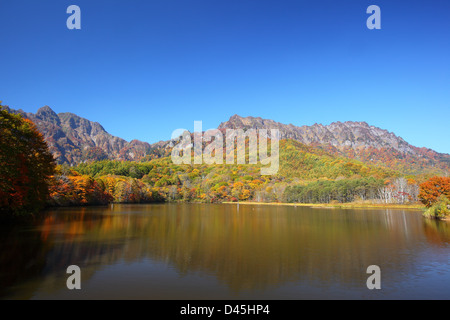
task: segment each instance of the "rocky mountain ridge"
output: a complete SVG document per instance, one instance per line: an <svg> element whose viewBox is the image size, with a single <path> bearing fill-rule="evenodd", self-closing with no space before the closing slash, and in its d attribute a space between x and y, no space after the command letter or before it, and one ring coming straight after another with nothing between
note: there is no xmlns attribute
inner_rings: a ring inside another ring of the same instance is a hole
<svg viewBox="0 0 450 320"><path fill-rule="evenodd" d="M281 139L291 139L310 146L324 150L333 155L356 159L369 163L381 165L405 172L416 173L426 169L436 169L448 172L450 165L450 155L442 154L427 148L419 148L411 145L393 133L383 129L369 125L365 122L335 122L328 125L316 124L309 126L296 126L292 124L282 124L269 119L263 119L259 117L242 117L238 115L234 115L227 121L220 124L218 128L224 132L228 129L279 129ZM132 161L149 160L170 155L170 151L174 144L173 140L163 141L152 144L137 140L129 142L121 138L111 135L97 122L93 122L72 113L62 113L56 114L50 107L46 106L39 109L35 114L7 108L11 112L19 113L34 122L38 129L42 133L58 163L76 164L84 161L108 159Z"/></svg>
<svg viewBox="0 0 450 320"><path fill-rule="evenodd" d="M334 122L328 125L316 124L309 126L296 126L292 124L282 124L269 119L263 119L259 117L242 117L238 115L234 115L227 121L220 124L218 129L279 129L281 139L291 139L301 143L323 149L333 154L356 159L366 162L378 164L405 172L415 173L428 168L442 170L447 173L450 166L450 155L439 153L428 148L418 148L408 143L402 138L387 130L372 126L365 122Z"/></svg>
<svg viewBox="0 0 450 320"><path fill-rule="evenodd" d="M407 143L405 140L386 130L371 126L365 122L334 122L329 125L315 124L311 126L295 126L292 124L287 125L270 120L252 117L241 117L235 114L227 121L220 124L219 129L274 129L279 129L281 135L281 139L292 139L308 145L315 144L329 144L335 147L340 148L348 147L355 148L365 148L369 147L380 148L388 147L393 148L401 152L411 153L415 153L415 148Z"/></svg>
<svg viewBox="0 0 450 320"><path fill-rule="evenodd" d="M75 164L87 160L115 159L120 160L139 160L151 152L151 144L137 140L129 142L123 139L110 134L97 122L93 122L72 113L62 113L56 114L50 107L46 106L39 109L36 114L25 112L22 110L14 110L7 107L9 112L18 113L34 122L39 130L43 135L48 144L50 149L58 163L64 163Z"/></svg>

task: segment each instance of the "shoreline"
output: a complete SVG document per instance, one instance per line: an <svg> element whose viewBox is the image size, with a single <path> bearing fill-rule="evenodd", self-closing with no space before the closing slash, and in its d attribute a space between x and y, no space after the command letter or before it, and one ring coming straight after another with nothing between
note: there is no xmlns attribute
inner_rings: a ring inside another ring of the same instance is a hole
<svg viewBox="0 0 450 320"><path fill-rule="evenodd" d="M419 204L374 204L354 203L350 203L328 204L324 203L318 204L299 203L265 202L257 202L245 201L243 202L221 202L224 204L231 204L254 205L261 205L284 206L295 206L309 207L338 209L355 209L359 208L364 209L401 209L418 210L422 211L426 207Z"/></svg>
<svg viewBox="0 0 450 320"><path fill-rule="evenodd" d="M419 204L384 204L362 203L338 203L332 204L328 203L296 203L274 202L260 202L246 201L238 202L225 201L216 204L223 204L258 205L279 206L310 207L317 208L340 209L403 209L422 211L427 208L423 205ZM156 204L175 203L198 204L202 204L205 202L181 202L176 201L172 202L157 202L129 203L124 202L120 203L101 204L89 205L50 206L48 206L43 211L61 208L79 208L102 207L107 208L116 205L135 205ZM449 222L450 218L447 218Z"/></svg>

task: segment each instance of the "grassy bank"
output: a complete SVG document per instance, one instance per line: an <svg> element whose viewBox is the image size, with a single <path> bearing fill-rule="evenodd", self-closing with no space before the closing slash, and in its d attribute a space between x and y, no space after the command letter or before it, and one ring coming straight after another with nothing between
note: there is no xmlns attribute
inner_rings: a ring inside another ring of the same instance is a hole
<svg viewBox="0 0 450 320"><path fill-rule="evenodd" d="M442 195L434 204L425 211L423 215L427 218L440 220L444 220L449 221L450 219L450 199L445 196Z"/></svg>

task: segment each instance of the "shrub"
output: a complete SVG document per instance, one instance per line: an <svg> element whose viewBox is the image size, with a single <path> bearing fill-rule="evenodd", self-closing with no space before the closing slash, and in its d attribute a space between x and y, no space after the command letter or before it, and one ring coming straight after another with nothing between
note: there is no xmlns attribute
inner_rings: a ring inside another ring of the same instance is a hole
<svg viewBox="0 0 450 320"><path fill-rule="evenodd" d="M437 202L436 202L429 208L424 212L424 216L428 218L437 219L441 219L450 218L450 200L445 196L440 196Z"/></svg>

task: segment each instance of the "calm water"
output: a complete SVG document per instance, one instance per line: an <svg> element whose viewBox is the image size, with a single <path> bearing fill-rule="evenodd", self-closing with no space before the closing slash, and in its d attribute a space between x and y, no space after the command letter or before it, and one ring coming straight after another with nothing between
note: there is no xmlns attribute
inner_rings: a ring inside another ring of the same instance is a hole
<svg viewBox="0 0 450 320"><path fill-rule="evenodd" d="M8 299L282 299L450 299L450 223L424 220L419 211L387 210L351 210L251 205L237 205L173 204L152 205L116 205L109 207L60 209L48 211L42 220L32 225L0 229L0 298ZM375 264L381 267L381 290L367 290L367 266ZM70 265L78 265L81 269L81 290L68 290L66 268Z"/></svg>

